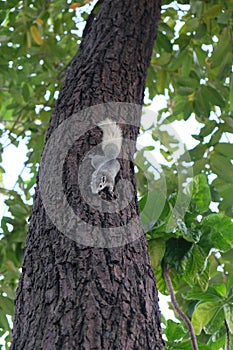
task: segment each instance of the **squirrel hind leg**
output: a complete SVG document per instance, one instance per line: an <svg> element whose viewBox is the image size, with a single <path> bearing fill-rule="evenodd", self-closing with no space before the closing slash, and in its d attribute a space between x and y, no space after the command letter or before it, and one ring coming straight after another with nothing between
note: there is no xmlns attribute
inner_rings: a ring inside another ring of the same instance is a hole
<svg viewBox="0 0 233 350"><path fill-rule="evenodd" d="M117 158L117 157L119 154L119 150L117 146L113 143L109 143L109 144L104 145L104 152L108 160L109 159L113 159Z"/></svg>

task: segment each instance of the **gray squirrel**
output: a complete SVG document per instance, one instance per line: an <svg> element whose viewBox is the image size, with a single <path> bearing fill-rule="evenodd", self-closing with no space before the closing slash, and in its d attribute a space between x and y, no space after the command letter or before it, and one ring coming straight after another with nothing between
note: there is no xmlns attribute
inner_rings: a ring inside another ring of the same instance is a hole
<svg viewBox="0 0 233 350"><path fill-rule="evenodd" d="M114 191L115 179L120 169L120 164L117 158L120 152L122 143L122 131L120 127L116 123L116 122L108 118L97 125L103 130L102 148L104 155L90 155L92 165L95 169L92 175L91 186L92 193L97 194L105 188L108 188L109 192L113 197Z"/></svg>

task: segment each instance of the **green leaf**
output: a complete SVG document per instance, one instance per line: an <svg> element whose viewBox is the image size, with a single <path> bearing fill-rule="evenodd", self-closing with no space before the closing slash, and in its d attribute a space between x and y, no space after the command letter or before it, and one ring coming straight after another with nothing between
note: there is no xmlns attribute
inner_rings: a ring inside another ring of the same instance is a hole
<svg viewBox="0 0 233 350"><path fill-rule="evenodd" d="M191 69L192 71L193 63L193 57L190 52L188 55L184 57L183 67L182 65L181 70L181 76L185 77L184 76L188 77L190 74Z"/></svg>
<svg viewBox="0 0 233 350"><path fill-rule="evenodd" d="M210 107L208 99L206 99L205 92L206 91L202 88L195 94L194 103L194 110L197 116L201 118L208 118L210 113Z"/></svg>
<svg viewBox="0 0 233 350"><path fill-rule="evenodd" d="M14 314L14 304L13 300L10 299L6 297L3 297L1 294L0 296L0 308L2 308L5 312L6 314L11 315L13 316Z"/></svg>
<svg viewBox="0 0 233 350"><path fill-rule="evenodd" d="M193 88L189 87L180 86L182 87L178 87L177 92L179 95L183 96L187 96L192 94L193 92Z"/></svg>
<svg viewBox="0 0 233 350"><path fill-rule="evenodd" d="M225 7L223 14L222 12L218 17L217 22L220 24L226 24L231 20L232 14L231 10L229 8L227 11Z"/></svg>
<svg viewBox="0 0 233 350"><path fill-rule="evenodd" d="M207 180L207 176L204 174L199 174L201 175L196 175L193 180L193 189L192 198L196 203L199 211L202 213L208 210L211 200L211 195L209 185Z"/></svg>
<svg viewBox="0 0 233 350"><path fill-rule="evenodd" d="M189 44L191 39L191 35L184 34L180 33L179 37L175 40L175 44L179 45L182 50L184 50Z"/></svg>
<svg viewBox="0 0 233 350"><path fill-rule="evenodd" d="M219 5L217 4L215 5L210 5L207 9L203 14L203 18L206 19L215 18L220 14L223 7L223 5Z"/></svg>
<svg viewBox="0 0 233 350"><path fill-rule="evenodd" d="M217 302L204 302L206 303L202 303L198 304L193 313L192 318L192 323L194 330L197 335L199 335L204 327L215 317L215 319L217 315L220 316L221 314L222 309L222 305ZM221 316L218 320L219 323L223 321Z"/></svg>
<svg viewBox="0 0 233 350"><path fill-rule="evenodd" d="M217 290L216 289L214 285L214 287L210 286L205 292L199 287L195 287L187 292L185 296L188 300L199 300L207 302L219 302L222 300L221 296Z"/></svg>
<svg viewBox="0 0 233 350"><path fill-rule="evenodd" d="M178 76L177 81L178 85L180 85L184 87L188 87L192 89L192 90L196 88L197 86L198 88L199 83L200 82L195 79L189 77L183 76L179 77Z"/></svg>
<svg viewBox="0 0 233 350"><path fill-rule="evenodd" d="M4 312L0 307L0 328L4 329L6 331L8 330L9 331L11 330L6 316L5 314L5 310Z"/></svg>
<svg viewBox="0 0 233 350"><path fill-rule="evenodd" d="M196 277L197 281L199 285L203 291L207 290L209 284L210 276L209 268L209 264L207 260L207 257L205 257L204 261L203 259L204 265L203 267L202 265L202 270L197 272ZM203 254L203 250L202 253L202 258L204 258Z"/></svg>
<svg viewBox="0 0 233 350"><path fill-rule="evenodd" d="M182 261L184 258L189 252L193 244L187 241L182 238L170 238L166 243L166 247L165 258L167 263L171 266L175 268L178 273L183 273L185 264L182 264Z"/></svg>
<svg viewBox="0 0 233 350"><path fill-rule="evenodd" d="M157 37L156 42L160 48L163 48L166 52L171 53L172 51L172 46L171 42L167 36L161 32L158 32L158 33Z"/></svg>
<svg viewBox="0 0 233 350"><path fill-rule="evenodd" d="M211 168L215 174L217 174L219 177L225 181L232 183L233 181L233 176L232 178L233 170L233 166L230 161L227 157L220 155L222 154L216 153L215 152L211 154L210 160L210 164Z"/></svg>
<svg viewBox="0 0 233 350"><path fill-rule="evenodd" d="M178 339L180 339L185 336L187 332L184 328L181 323L177 323L172 320L168 320L167 323L166 327L164 331L164 333L166 336L169 342L177 342Z"/></svg>
<svg viewBox="0 0 233 350"><path fill-rule="evenodd" d="M156 83L157 93L160 94L164 94L167 86L168 85L169 77L166 70L165 69L161 69L163 70L158 71L157 75L157 79Z"/></svg>
<svg viewBox="0 0 233 350"><path fill-rule="evenodd" d="M213 287L218 293L220 295L223 297L227 296L226 295L226 286L225 284L222 284L218 285L214 285Z"/></svg>
<svg viewBox="0 0 233 350"><path fill-rule="evenodd" d="M230 216L231 216L230 213L232 213L231 206L232 208L233 198L233 183L229 183L219 177L212 182L213 189L212 190L212 197L214 192L216 189L219 197L220 196L223 198L222 199L219 205L219 209L224 211L229 209L229 213L226 214ZM219 200L218 196L215 200L214 198L214 200L218 202Z"/></svg>
<svg viewBox="0 0 233 350"><path fill-rule="evenodd" d="M195 31L199 26L200 22L199 22L198 18L192 18L187 21L186 22L183 26L180 31L180 33L186 33Z"/></svg>
<svg viewBox="0 0 233 350"><path fill-rule="evenodd" d="M212 133L215 128L217 125L216 121L212 120L209 120L201 130L199 134L201 137L205 137Z"/></svg>
<svg viewBox="0 0 233 350"><path fill-rule="evenodd" d="M223 32L216 46L210 59L211 68L215 68L221 65L225 62L226 62L227 54L227 53L231 51L231 41L227 27Z"/></svg>
<svg viewBox="0 0 233 350"><path fill-rule="evenodd" d="M208 270L206 268L206 261L207 257L201 247L195 244L194 243L192 247L191 248L183 258L181 262L184 272L184 277L187 282L188 283L192 286L196 284L198 282L202 290L206 290L208 286L208 282L209 278Z"/></svg>
<svg viewBox="0 0 233 350"><path fill-rule="evenodd" d="M207 25L204 23L200 23L199 21L199 26L196 28L195 39L201 39L207 32Z"/></svg>
<svg viewBox="0 0 233 350"><path fill-rule="evenodd" d="M30 90L29 89L28 84L24 83L26 84L23 84L22 91L23 98L25 102L28 102L30 94Z"/></svg>
<svg viewBox="0 0 233 350"><path fill-rule="evenodd" d="M216 144L214 148L216 152L221 154L230 159L233 159L233 144L227 143L219 143L217 144Z"/></svg>
<svg viewBox="0 0 233 350"><path fill-rule="evenodd" d="M211 334L210 335L215 333L218 332L221 327L220 325L222 325L224 321L224 312L223 305L219 303L218 306L219 306L215 314L210 321L205 327L204 329L207 334Z"/></svg>
<svg viewBox="0 0 233 350"><path fill-rule="evenodd" d="M6 267L8 271L8 272L12 278L17 279L18 279L20 275L19 271L16 267L12 261L8 260L5 263Z"/></svg>
<svg viewBox="0 0 233 350"><path fill-rule="evenodd" d="M152 267L156 271L162 260L164 256L165 250L165 240L163 239L153 239L148 242L148 247L150 255Z"/></svg>
<svg viewBox="0 0 233 350"><path fill-rule="evenodd" d="M181 51L177 51L172 58L169 64L169 68L171 71L175 71L181 66L182 66L184 59L187 55L188 53L188 49L187 51L185 50L179 50Z"/></svg>
<svg viewBox="0 0 233 350"><path fill-rule="evenodd" d="M191 159L191 160L195 161L201 159L203 159L203 156L206 151L207 147L208 146L204 144L200 144L198 145L191 150L189 151L189 155Z"/></svg>
<svg viewBox="0 0 233 350"><path fill-rule="evenodd" d="M196 14L197 18L201 18L203 13L203 5L202 1L197 0L193 1L191 0L190 2L191 8L191 12L192 14Z"/></svg>
<svg viewBox="0 0 233 350"><path fill-rule="evenodd" d="M139 201L139 205L141 209L141 218L143 227L146 232L151 230L158 219L160 215L163 210L166 200L163 192L162 192L158 190L154 191L151 191Z"/></svg>
<svg viewBox="0 0 233 350"><path fill-rule="evenodd" d="M147 77L146 84L149 90L149 98L152 99L153 99L157 92L155 81L157 80L157 72L156 74L155 70L152 65L150 65L147 72Z"/></svg>
<svg viewBox="0 0 233 350"><path fill-rule="evenodd" d="M209 102L213 105L220 106L218 107L223 107L225 106L225 102L222 97L218 90L210 86L205 86L203 87L203 91L204 93L206 98L208 98Z"/></svg>
<svg viewBox="0 0 233 350"><path fill-rule="evenodd" d="M170 62L171 58L171 54L166 52L162 52L159 57L157 57L153 59L152 59L151 63L154 65L159 66L165 66Z"/></svg>
<svg viewBox="0 0 233 350"><path fill-rule="evenodd" d="M158 266L157 270L156 271L156 286L157 288L160 292L161 293L165 295L167 294L167 288L166 283L164 279L163 272L163 270L161 266L162 265Z"/></svg>
<svg viewBox="0 0 233 350"><path fill-rule="evenodd" d="M183 97L182 99L178 100L178 98L175 104L173 112L173 116L176 116L176 117L176 121L178 119L179 121L182 117L183 113L185 109L185 101ZM177 116L182 116L179 119Z"/></svg>
<svg viewBox="0 0 233 350"><path fill-rule="evenodd" d="M161 21L159 24L159 31L162 32L166 32L166 34L167 34L169 38L173 38L174 34L174 29L170 27L167 23Z"/></svg>
<svg viewBox="0 0 233 350"><path fill-rule="evenodd" d="M193 111L193 106L191 101L187 101L184 105L183 116L184 120L187 120L189 118Z"/></svg>
<svg viewBox="0 0 233 350"><path fill-rule="evenodd" d="M215 248L221 251L226 251L230 249L232 245L233 239L233 223L230 218L222 214L211 214L203 219L201 227L203 234L200 243L203 249L208 253L210 249Z"/></svg>
<svg viewBox="0 0 233 350"><path fill-rule="evenodd" d="M193 166L193 175L195 176L199 174L204 170L206 165L208 161L207 159L203 158L202 159L195 161L194 165Z"/></svg>
<svg viewBox="0 0 233 350"><path fill-rule="evenodd" d="M221 138L222 136L222 131L219 127L219 129L215 131L213 135L212 134L211 138L209 142L209 146L213 146L217 144Z"/></svg>
<svg viewBox="0 0 233 350"><path fill-rule="evenodd" d="M7 286L3 284L2 283L1 290L2 288L2 292L6 293L7 297L13 301L13 303L16 297L16 293L14 287L11 287L7 285Z"/></svg>

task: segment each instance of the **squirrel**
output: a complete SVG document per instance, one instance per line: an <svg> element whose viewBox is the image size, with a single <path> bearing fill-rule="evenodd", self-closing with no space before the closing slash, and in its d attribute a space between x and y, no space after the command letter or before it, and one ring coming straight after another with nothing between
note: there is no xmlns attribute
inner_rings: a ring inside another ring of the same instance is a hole
<svg viewBox="0 0 233 350"><path fill-rule="evenodd" d="M104 155L90 155L92 165L95 169L92 175L91 186L92 193L97 194L103 190L104 188L108 188L110 194L114 197L114 191L115 179L120 169L120 164L117 158L120 152L122 144L122 131L120 127L116 123L116 122L108 118L97 125L103 130L102 148Z"/></svg>

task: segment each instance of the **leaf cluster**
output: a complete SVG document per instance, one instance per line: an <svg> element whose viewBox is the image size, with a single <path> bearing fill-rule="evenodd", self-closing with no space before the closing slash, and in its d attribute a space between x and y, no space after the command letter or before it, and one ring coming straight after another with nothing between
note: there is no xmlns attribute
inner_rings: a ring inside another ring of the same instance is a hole
<svg viewBox="0 0 233 350"><path fill-rule="evenodd" d="M146 150L141 150L138 159L138 179L140 199L141 218L148 237L152 264L157 278L157 286L161 293L166 294L167 288L163 275L164 264L171 266L171 277L177 300L181 308L190 318L198 338L199 349L219 349L226 344L226 324L232 335L232 305L233 224L232 220L233 190L233 153L232 136L233 128L232 61L233 43L232 39L233 7L232 1L211 0L207 1L180 1L172 2L168 0L164 4L159 32L147 78L147 86L150 99L159 94L165 95L168 105L160 110L157 124L148 130L156 144L154 154L160 153L164 159L160 165L160 178L152 170L153 166L148 159ZM166 130L175 121L185 121L191 118L201 125L199 133L192 136L198 142L193 149L185 151L178 161L173 161L175 157L174 141ZM164 320L168 349L191 349L189 337L184 325ZM178 177L186 167L193 170L182 179ZM146 206L147 200L151 205Z"/></svg>
<svg viewBox="0 0 233 350"><path fill-rule="evenodd" d="M167 294L167 288L163 275L164 264L170 264L172 282L180 307L192 320L193 326L198 336L199 349L220 349L226 342L226 323L232 333L233 312L232 307L233 225L232 221L233 187L232 167L233 147L231 142L233 129L233 94L232 49L233 2L229 0L182 0L176 1L164 0L161 21L146 82L147 91L151 100L157 95L165 95L167 106L159 111L157 124L144 131L150 133L154 146L148 146L138 152L136 158L138 191L142 222L148 238L152 264L157 278L157 287L161 293ZM57 97L64 71L76 52L81 40L80 30L88 16L88 9L82 6L90 1L80 1L71 4L63 1L24 1L11 0L0 2L1 11L0 58L1 76L0 107L2 151L11 143L17 147L20 142L24 142L28 150L25 166L31 176L19 176L15 190L5 189L3 181L4 168L0 166L0 193L5 196L8 209L1 222L0 251L0 335L6 336L6 349L10 338L11 327L8 316L13 316L13 302L22 259L28 218L31 208L33 189L49 119ZM201 126L199 133L193 131L196 146L188 151L184 146L184 154L177 159L176 153L180 143L175 136L169 133L169 126L175 121L187 121L193 117ZM191 349L189 335L183 323L179 323L163 318L167 349ZM156 164L149 160L148 154L155 154L160 155Z"/></svg>
<svg viewBox="0 0 233 350"><path fill-rule="evenodd" d="M28 224L28 219L32 209L31 206L38 167L44 143L45 134L50 120L51 112L54 107L66 68L76 52L81 40L81 32L84 25L84 21L87 17L88 5L89 1L80 1L72 4L62 0L55 1L29 0L11 0L7 1L0 1L0 83L1 87L0 92L0 159L1 163L0 170L0 193L5 199L5 207L1 221L0 242L0 335L5 342L4 349L8 349L11 337L12 319L14 312L15 291L20 273ZM4 187L4 166L1 155L7 147L18 147L21 142L27 146L27 159L13 189Z"/></svg>

